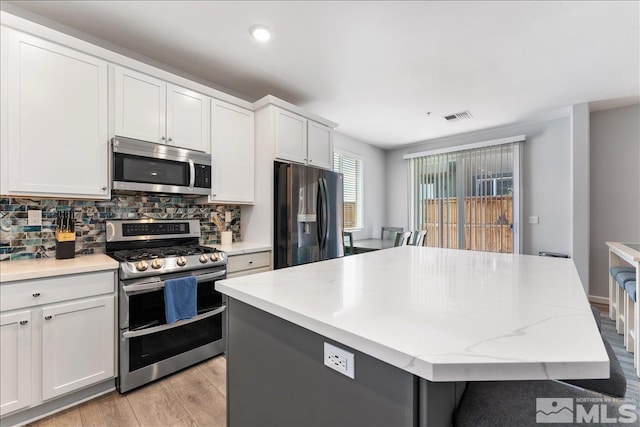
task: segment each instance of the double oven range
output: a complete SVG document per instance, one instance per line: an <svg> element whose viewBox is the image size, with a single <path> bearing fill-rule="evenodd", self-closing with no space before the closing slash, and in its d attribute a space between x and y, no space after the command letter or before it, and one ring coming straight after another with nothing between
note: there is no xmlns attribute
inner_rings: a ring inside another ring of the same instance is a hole
<svg viewBox="0 0 640 427"><path fill-rule="evenodd" d="M119 331L119 375L117 381L118 390L122 393L226 351L226 298L215 290L215 282L226 277L227 258L225 253L212 248L199 245L200 225L198 220L162 220L143 219L139 220L106 220L106 249L108 254L120 262L119 271L118 321ZM167 324L165 314L164 286L166 280L194 275L197 281L197 315L189 319Z"/></svg>

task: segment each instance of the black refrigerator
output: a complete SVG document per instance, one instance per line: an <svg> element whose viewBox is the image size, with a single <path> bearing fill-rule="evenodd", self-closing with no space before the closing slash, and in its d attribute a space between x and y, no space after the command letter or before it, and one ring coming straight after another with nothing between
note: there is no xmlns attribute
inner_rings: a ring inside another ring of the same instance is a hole
<svg viewBox="0 0 640 427"><path fill-rule="evenodd" d="M275 161L274 166L274 198L274 268L276 269L344 256L343 227L343 174L318 168Z"/></svg>

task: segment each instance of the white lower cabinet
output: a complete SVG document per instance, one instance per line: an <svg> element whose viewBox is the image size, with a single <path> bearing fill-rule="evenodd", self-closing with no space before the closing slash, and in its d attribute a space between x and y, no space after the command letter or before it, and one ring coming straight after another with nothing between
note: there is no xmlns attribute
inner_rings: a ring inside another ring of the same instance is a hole
<svg viewBox="0 0 640 427"><path fill-rule="evenodd" d="M0 415L28 407L31 403L31 356L32 352L31 337L32 333L31 310L24 310L0 315Z"/></svg>
<svg viewBox="0 0 640 427"><path fill-rule="evenodd" d="M114 376L114 295L97 298L43 307L42 312L43 319L42 334L42 392L44 400L52 398Z"/></svg>
<svg viewBox="0 0 640 427"><path fill-rule="evenodd" d="M0 285L1 308L0 317L0 374L1 380L0 415L4 416L28 408L32 408L58 397L114 377L115 373L115 336L116 330L115 307L115 271L61 276L49 279L29 280Z"/></svg>
<svg viewBox="0 0 640 427"><path fill-rule="evenodd" d="M229 256L227 267L227 278L237 277L271 270L271 251L264 251L262 252L258 252L246 254Z"/></svg>

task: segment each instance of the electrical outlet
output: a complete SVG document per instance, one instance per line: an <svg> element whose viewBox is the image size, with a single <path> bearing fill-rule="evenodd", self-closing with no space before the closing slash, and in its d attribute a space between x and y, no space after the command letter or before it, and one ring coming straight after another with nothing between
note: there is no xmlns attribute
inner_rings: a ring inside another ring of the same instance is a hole
<svg viewBox="0 0 640 427"><path fill-rule="evenodd" d="M225 222L227 223L231 223L232 221L232 212L230 211L225 211Z"/></svg>
<svg viewBox="0 0 640 427"><path fill-rule="evenodd" d="M42 211L40 210L28 210L28 224L26 225L33 226L38 226L42 225Z"/></svg>
<svg viewBox="0 0 640 427"><path fill-rule="evenodd" d="M354 354L325 342L324 345L324 365L338 372L353 379L355 378L355 371Z"/></svg>
<svg viewBox="0 0 640 427"><path fill-rule="evenodd" d="M529 216L528 221L529 224L539 224L539 217L537 216Z"/></svg>

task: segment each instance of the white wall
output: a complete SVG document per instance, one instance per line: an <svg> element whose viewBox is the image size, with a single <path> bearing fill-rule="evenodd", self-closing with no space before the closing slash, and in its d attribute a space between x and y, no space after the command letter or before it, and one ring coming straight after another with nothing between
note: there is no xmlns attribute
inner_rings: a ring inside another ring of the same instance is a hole
<svg viewBox="0 0 640 427"><path fill-rule="evenodd" d="M589 295L589 176L589 158L590 154L589 139L589 107L587 103L572 105L571 111L570 130L570 163L571 189L571 216L572 220L571 231L571 253L586 294Z"/></svg>
<svg viewBox="0 0 640 427"><path fill-rule="evenodd" d="M590 271L591 295L603 297L608 297L608 252L605 241L640 242L640 104L591 113L590 118L591 177L590 210Z"/></svg>
<svg viewBox="0 0 640 427"><path fill-rule="evenodd" d="M381 226L386 225L385 208L387 195L386 176L386 152L379 148L375 147L353 138L336 132L334 135L334 149L355 154L363 160L364 180L364 227L362 231L354 232L354 239L361 239L375 237L379 237Z"/></svg>
<svg viewBox="0 0 640 427"><path fill-rule="evenodd" d="M439 148L451 147L523 134L527 135L524 147L522 176L523 184L523 223L521 229L523 233L522 254L536 254L541 250L571 254L571 235L570 196L571 192L570 165L570 123L569 116L538 123L507 127L433 140L390 151L387 155L387 224L393 226L401 226L408 230L408 160L402 160L404 154ZM539 216L539 224L529 225L526 220L528 216Z"/></svg>

